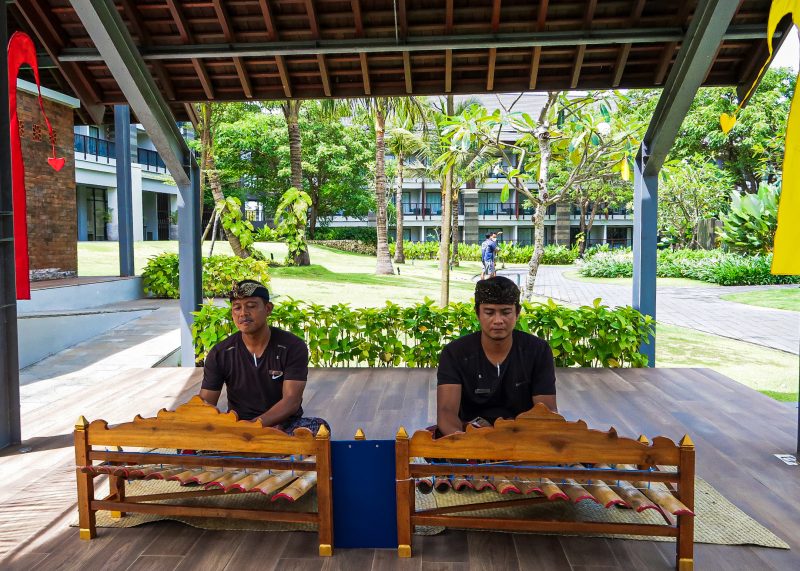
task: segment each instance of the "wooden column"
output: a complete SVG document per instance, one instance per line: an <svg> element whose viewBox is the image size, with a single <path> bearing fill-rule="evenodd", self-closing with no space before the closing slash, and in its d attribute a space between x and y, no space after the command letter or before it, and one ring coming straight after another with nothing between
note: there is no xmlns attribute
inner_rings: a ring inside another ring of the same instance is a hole
<svg viewBox="0 0 800 571"><path fill-rule="evenodd" d="M405 429L401 426L396 435L396 482L397 504L398 556L402 558L410 558L412 554L411 545L412 531L411 516L415 509L414 498L414 483L411 478L409 466L409 438Z"/></svg>
<svg viewBox="0 0 800 571"><path fill-rule="evenodd" d="M685 435L680 442L679 472L680 476L678 495L681 501L689 510L694 511L695 483L694 479L695 469L695 447L689 436ZM676 568L680 571L691 571L693 567L694 525L694 515L678 515L678 525Z"/></svg>
<svg viewBox="0 0 800 571"><path fill-rule="evenodd" d="M323 424L315 437L317 444L316 464L317 478L319 529L319 556L332 556L333 536L332 500L331 466L330 445L330 434L327 428Z"/></svg>

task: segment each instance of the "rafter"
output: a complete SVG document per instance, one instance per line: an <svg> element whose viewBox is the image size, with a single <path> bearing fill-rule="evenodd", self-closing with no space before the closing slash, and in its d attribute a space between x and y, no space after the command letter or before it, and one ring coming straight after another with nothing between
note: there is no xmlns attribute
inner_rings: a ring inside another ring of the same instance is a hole
<svg viewBox="0 0 800 571"><path fill-rule="evenodd" d="M21 13L77 97L81 100L86 111L95 124L102 124L106 106L102 104L99 88L92 78L84 72L82 68L75 63L61 62L58 57L59 53L65 48L64 39L66 35L57 22L52 19L52 14L37 0L17 4L17 8Z"/></svg>
<svg viewBox="0 0 800 571"><path fill-rule="evenodd" d="M452 93L452 58L453 54L451 49L445 50L445 93Z"/></svg>
<svg viewBox="0 0 800 571"><path fill-rule="evenodd" d="M667 43L662 52L662 54L654 76L654 84L659 85L663 84L667 74L671 61L679 42L672 41ZM673 24L677 26L683 27L689 14L690 4L689 0L682 0L680 5L673 20Z"/></svg>
<svg viewBox="0 0 800 571"><path fill-rule="evenodd" d="M279 39L275 25L275 21L272 12L269 0L259 0L259 4L266 27L268 39L271 43ZM292 98L292 87L288 70L284 57L280 55L275 55L274 57L284 93L287 98Z"/></svg>
<svg viewBox="0 0 800 571"><path fill-rule="evenodd" d="M410 56L410 52L403 52L403 61L405 81L405 89L407 94L412 94L413 92L412 76Z"/></svg>
<svg viewBox="0 0 800 571"><path fill-rule="evenodd" d="M486 90L491 92L494 88L494 81L497 50L496 48L490 48L489 51L487 75L487 81ZM496 34L499 30L501 6L501 0L493 0L491 22L491 30L493 34Z"/></svg>
<svg viewBox="0 0 800 571"><path fill-rule="evenodd" d="M309 25L313 40L318 40L320 36L319 24L313 0L305 0L305 4ZM326 97L331 97L330 80L325 55L320 53L317 56L319 71L324 93Z"/></svg>
<svg viewBox="0 0 800 571"><path fill-rule="evenodd" d="M612 82L612 87L618 87L625 69L630 52L631 47L631 43L625 43L619 48L614 68L614 76ZM633 27L637 25L642 13L644 6L646 0L638 0L633 9L629 21L629 27Z"/></svg>
<svg viewBox="0 0 800 571"><path fill-rule="evenodd" d="M361 51L359 55L364 91L366 95L371 95L371 90L367 54ZM355 33L358 38L363 37L363 23L361 11L360 0L351 0L352 12L353 10Z"/></svg>
<svg viewBox="0 0 800 571"><path fill-rule="evenodd" d="M446 0L445 19L445 34L451 34L453 30L454 24L454 4L453 0Z"/></svg>
<svg viewBox="0 0 800 571"><path fill-rule="evenodd" d="M331 90L328 71L325 56L320 54L317 57L320 73L323 88L323 92L326 97L331 97Z"/></svg>
<svg viewBox="0 0 800 571"><path fill-rule="evenodd" d="M236 40L227 12L221 0L213 0L213 6L223 32L226 42L235 42ZM252 89L248 73L242 58L234 57L233 62L235 67L245 96L250 100L253 96Z"/></svg>
<svg viewBox="0 0 800 571"><path fill-rule="evenodd" d="M284 93L287 98L292 98L292 88L288 71L285 61L284 56L276 56L275 59Z"/></svg>
<svg viewBox="0 0 800 571"><path fill-rule="evenodd" d="M407 24L406 1L404 0L397 0L398 20L398 27L399 29L398 34L401 39L405 39L407 36Z"/></svg>
<svg viewBox="0 0 800 571"><path fill-rule="evenodd" d="M531 56L531 61L529 79L529 89L532 90L536 89L542 47L537 45L533 48ZM540 0L537 16L536 32L539 33L543 31L548 9L549 0Z"/></svg>
<svg viewBox="0 0 800 571"><path fill-rule="evenodd" d="M139 11L135 9L134 3L130 0L121 0L122 11L128 18L134 31L138 37L141 45L148 45L152 43L151 37L146 27L143 23L140 16ZM151 65L168 99L172 101L176 99L174 88L170 79L162 63L154 60Z"/></svg>
<svg viewBox="0 0 800 571"><path fill-rule="evenodd" d="M194 40L187 21L180 6L173 0L166 0L172 18L178 29L179 34L184 45L193 44ZM197 74L204 91L208 99L214 99L214 94L213 85L202 61L192 57L192 64Z"/></svg>
<svg viewBox="0 0 800 571"><path fill-rule="evenodd" d="M586 45L578 45L573 65L572 75L570 85L572 89L576 88L578 84L586 50ZM591 25L597 5L597 0L588 0L587 3L583 23L583 29L587 30L591 29Z"/></svg>

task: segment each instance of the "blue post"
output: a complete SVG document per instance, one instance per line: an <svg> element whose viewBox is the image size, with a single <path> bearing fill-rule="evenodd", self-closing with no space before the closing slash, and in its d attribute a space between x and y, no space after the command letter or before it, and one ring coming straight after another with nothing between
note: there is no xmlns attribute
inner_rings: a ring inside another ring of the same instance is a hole
<svg viewBox="0 0 800 571"><path fill-rule="evenodd" d="M135 276L133 238L132 186L130 108L126 105L114 105L117 194L119 251L120 276Z"/></svg>
<svg viewBox="0 0 800 571"><path fill-rule="evenodd" d="M656 318L656 272L657 250L657 201L658 179L657 174L652 176L644 175L647 158L647 148L643 145L640 149L635 161L634 176L634 218L633 241L633 287L632 306L643 314ZM650 344L642 344L640 351L648 357L648 366L655 367L655 337L650 335Z"/></svg>
<svg viewBox="0 0 800 571"><path fill-rule="evenodd" d="M200 189L200 169L191 151L187 151L185 168L190 177L190 185L179 185L178 205L179 233L179 283L181 316L180 321L181 343L181 363L183 367L195 367L195 359L191 331L193 320L192 312L197 311L202 303L202 273L200 231L200 206L201 202Z"/></svg>

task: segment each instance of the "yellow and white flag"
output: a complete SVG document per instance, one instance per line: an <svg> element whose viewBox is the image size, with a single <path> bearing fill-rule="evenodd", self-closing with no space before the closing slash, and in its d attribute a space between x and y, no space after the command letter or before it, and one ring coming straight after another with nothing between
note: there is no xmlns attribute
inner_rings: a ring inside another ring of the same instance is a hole
<svg viewBox="0 0 800 571"><path fill-rule="evenodd" d="M782 186L778 212L777 229L774 242L773 262L771 270L772 274L800 275L800 103L796 88L791 104L787 127L785 143L785 151L782 170ZM787 15L791 14L793 24L800 29L800 0L773 0L769 14L767 36L770 56L757 77L760 78L769 62L773 52L772 38L779 23ZM733 115L723 114L719 120L724 133L729 132L735 124L735 115L741 108L741 103ZM755 84L750 87L747 96L756 88Z"/></svg>

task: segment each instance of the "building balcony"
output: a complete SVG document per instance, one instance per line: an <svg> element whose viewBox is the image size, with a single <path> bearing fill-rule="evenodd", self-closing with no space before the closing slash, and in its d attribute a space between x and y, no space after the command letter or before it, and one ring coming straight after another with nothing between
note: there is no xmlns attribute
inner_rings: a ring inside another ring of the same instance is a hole
<svg viewBox="0 0 800 571"><path fill-rule="evenodd" d="M74 133L74 150L76 160L82 160L101 164L116 165L116 149L115 142L95 137ZM153 150L141 148L137 148L137 162L145 171L165 174L169 174L160 154Z"/></svg>

